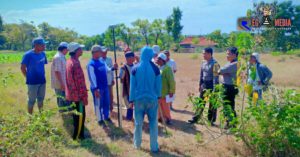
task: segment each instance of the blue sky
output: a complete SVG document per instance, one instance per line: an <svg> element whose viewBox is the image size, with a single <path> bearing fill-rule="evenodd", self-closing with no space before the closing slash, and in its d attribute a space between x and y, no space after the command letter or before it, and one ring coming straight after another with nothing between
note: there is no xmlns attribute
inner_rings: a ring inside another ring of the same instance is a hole
<svg viewBox="0 0 300 157"><path fill-rule="evenodd" d="M102 33L106 30L109 25L120 23L124 23L130 25L135 19L147 19L151 21L158 18L164 19L172 13L172 8L178 6L183 12L182 25L184 25L183 34L190 35L195 35L206 34L218 29L228 33L236 30L236 21L238 17L245 16L247 9L251 9L252 7L253 0L72 0L0 0L0 11L5 23L19 23L21 19L29 22L33 20L36 25L45 21L54 26L63 28L66 27L73 29L81 34L90 35L94 35Z"/></svg>

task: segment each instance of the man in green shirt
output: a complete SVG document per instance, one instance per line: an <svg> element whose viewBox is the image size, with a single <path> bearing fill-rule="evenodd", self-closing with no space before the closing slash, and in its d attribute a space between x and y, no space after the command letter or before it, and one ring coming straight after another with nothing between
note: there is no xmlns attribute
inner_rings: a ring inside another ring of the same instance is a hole
<svg viewBox="0 0 300 157"><path fill-rule="evenodd" d="M175 91L175 81L173 72L171 68L166 64L167 60L167 56L163 53L160 53L157 58L156 62L160 69L162 77L162 95L160 103L159 112L158 116L160 121L163 119L167 121L166 122L169 126L171 123L170 105L172 101L168 100L173 98Z"/></svg>

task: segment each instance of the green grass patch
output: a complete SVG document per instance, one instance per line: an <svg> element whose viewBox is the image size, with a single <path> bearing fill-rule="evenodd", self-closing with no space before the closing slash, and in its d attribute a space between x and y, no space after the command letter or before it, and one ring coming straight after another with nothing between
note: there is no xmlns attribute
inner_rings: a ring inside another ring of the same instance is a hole
<svg viewBox="0 0 300 157"><path fill-rule="evenodd" d="M295 55L299 57L300 57L300 49L296 49L294 50L290 50L286 52L282 52L278 51L271 52L271 55L275 56L288 55Z"/></svg>
<svg viewBox="0 0 300 157"><path fill-rule="evenodd" d="M13 115L9 114L0 116L0 151L2 156L21 156L25 154L35 156L44 156L42 155L50 156L47 153L54 155L60 154L61 146L66 142L66 138L62 135L62 130L56 127L50 123L49 118L57 112L49 110L43 112L39 114L23 116L17 115ZM47 152L44 151L47 150Z"/></svg>
<svg viewBox="0 0 300 157"><path fill-rule="evenodd" d="M194 60L195 60L199 58L199 53L194 53L189 57Z"/></svg>

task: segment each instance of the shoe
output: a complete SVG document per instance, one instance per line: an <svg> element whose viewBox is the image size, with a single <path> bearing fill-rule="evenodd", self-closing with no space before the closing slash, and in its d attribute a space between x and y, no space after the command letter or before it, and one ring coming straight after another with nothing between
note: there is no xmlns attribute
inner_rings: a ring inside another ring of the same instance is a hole
<svg viewBox="0 0 300 157"><path fill-rule="evenodd" d="M194 118L190 120L188 120L188 123L193 124L198 122L199 121L195 118Z"/></svg>
<svg viewBox="0 0 300 157"><path fill-rule="evenodd" d="M105 120L108 121L106 122L113 123L111 119L109 118Z"/></svg>
<svg viewBox="0 0 300 157"><path fill-rule="evenodd" d="M172 107L174 106L170 106L170 110L174 111L176 110Z"/></svg>
<svg viewBox="0 0 300 157"><path fill-rule="evenodd" d="M157 154L161 151L160 150L159 148L158 150L154 151L151 150L151 153L156 154Z"/></svg>
<svg viewBox="0 0 300 157"><path fill-rule="evenodd" d="M104 121L102 120L98 122L99 125L103 127L106 127L106 125Z"/></svg>
<svg viewBox="0 0 300 157"><path fill-rule="evenodd" d="M86 136L80 136L79 139L81 140L85 140L86 138Z"/></svg>
<svg viewBox="0 0 300 157"><path fill-rule="evenodd" d="M216 127L217 125L213 122L211 122L211 127Z"/></svg>
<svg viewBox="0 0 300 157"><path fill-rule="evenodd" d="M162 119L158 119L158 122L162 123Z"/></svg>
<svg viewBox="0 0 300 157"><path fill-rule="evenodd" d="M169 118L166 122L167 125L172 125L172 123L170 119Z"/></svg>

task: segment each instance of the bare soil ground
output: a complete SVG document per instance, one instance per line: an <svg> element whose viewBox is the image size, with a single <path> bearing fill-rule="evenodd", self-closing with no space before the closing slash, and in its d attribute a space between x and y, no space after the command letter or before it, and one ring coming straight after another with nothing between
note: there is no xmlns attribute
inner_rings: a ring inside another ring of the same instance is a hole
<svg viewBox="0 0 300 157"><path fill-rule="evenodd" d="M159 123L159 141L161 152L157 154L151 154L149 150L149 135L147 118L145 118L145 122L143 134L142 150L135 150L132 143L134 126L133 122L122 121L122 129L117 127L118 123L116 117L116 108L112 114L114 124L110 125L108 129L104 129L97 124L92 102L92 97L89 92L89 104L86 109L87 114L86 125L86 131L91 137L88 142L82 142L81 147L71 148L66 146L65 151L60 155L69 156L131 156L162 156L160 157L171 156L216 157L222 156L250 156L251 154L241 141L236 141L235 137L231 135L225 135L217 139L212 141L213 136L218 135L208 131L207 127L202 125L191 125L186 122L193 116L192 105L187 100L188 93L194 93L198 96L198 90L200 67L202 56L201 54L172 54L172 58L177 62L178 70L176 74L176 100L174 104L175 111L171 112L173 120L173 124L167 127L168 131L171 132L171 136L166 136L163 132L163 126ZM261 60L272 70L274 75L272 81L278 86L284 88L294 88L299 89L300 85L300 58L295 56L279 56L277 57L266 54L261 56ZM26 87L24 83L24 79L18 74L20 80L16 82L14 87L9 88L5 91L1 91L2 96L6 98L0 101L4 108L0 113L3 114L9 112L15 114L22 114L26 112ZM54 117L53 122L65 130L66 136L70 137L70 133L72 128L72 121L69 116L62 116L58 114ZM50 103L46 108L55 108L56 104L53 91L50 86L50 63L47 67L47 97ZM0 66L0 71L6 71L10 68L13 73L19 73L19 64L5 64ZM214 55L222 67L226 62L225 53L218 53ZM89 58L81 58L81 63L84 71ZM119 64L124 60L121 52L119 55ZM208 127L208 128L218 133L219 129L215 127ZM237 106L241 105L239 96ZM86 78L87 85L89 85L87 76ZM114 91L115 101L116 103L116 95ZM125 115L125 109L122 114ZM208 140L210 142L204 145Z"/></svg>

